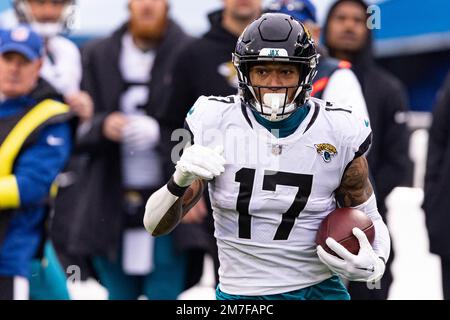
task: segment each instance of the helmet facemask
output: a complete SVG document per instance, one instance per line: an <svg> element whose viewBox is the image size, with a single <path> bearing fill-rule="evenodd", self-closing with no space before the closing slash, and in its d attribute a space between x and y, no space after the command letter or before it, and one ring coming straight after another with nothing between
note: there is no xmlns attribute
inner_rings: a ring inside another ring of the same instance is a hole
<svg viewBox="0 0 450 320"><path fill-rule="evenodd" d="M249 88L249 89L255 97L255 99L252 106L265 118L271 121L278 121L282 120L286 118L292 113L296 110L295 103L292 99L288 104L288 93L289 89L294 87L275 87L277 90L277 92L261 94L261 89L274 89L274 88L262 86L253 86ZM284 90L284 93L280 93L279 90ZM255 89L257 90L258 94L255 94Z"/></svg>
<svg viewBox="0 0 450 320"><path fill-rule="evenodd" d="M318 55L314 46L314 42L306 28L299 22L287 15L276 13L265 14L248 26L239 39L233 57L233 62L238 74L240 94L247 105L270 121L279 121L288 117L308 101L312 87L312 81L317 72ZM299 71L299 78L297 83L279 87L255 85L250 82L250 68L260 63L276 63L294 65ZM266 93L262 95L263 88Z"/></svg>
<svg viewBox="0 0 450 320"><path fill-rule="evenodd" d="M284 60L270 59L272 60L262 59L252 61L240 62L239 69L236 65L236 61L239 57L233 56L233 60L238 71L239 85L241 94L248 105L266 119L272 121L280 121L288 117L298 109L304 105L309 98L312 87L312 80L317 72L315 68L316 62L316 56L309 63L297 62L292 62ZM295 65L299 71L299 78L297 85L285 86L265 86L252 84L250 77L250 71L251 67L267 61L279 62L288 64ZM273 91L262 94L261 89L268 89ZM289 95L290 88L294 90L293 94Z"/></svg>
<svg viewBox="0 0 450 320"><path fill-rule="evenodd" d="M69 31L73 22L75 14L75 0L69 0L65 1L64 8L58 21L52 22L38 22L33 15L29 4L27 0L14 0L14 6L15 10L20 22L28 24L32 27L31 28L44 38L50 38L62 33Z"/></svg>

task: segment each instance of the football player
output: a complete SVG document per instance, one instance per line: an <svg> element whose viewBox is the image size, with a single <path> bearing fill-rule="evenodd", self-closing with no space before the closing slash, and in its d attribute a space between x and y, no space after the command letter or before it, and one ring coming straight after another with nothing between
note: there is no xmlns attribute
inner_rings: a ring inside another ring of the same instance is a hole
<svg viewBox="0 0 450 320"><path fill-rule="evenodd" d="M145 228L156 237L171 231L196 199L204 180L209 182L209 189L214 216L220 263L220 282L215 292L218 299L350 299L348 294L338 275L354 281L375 281L383 275L390 248L390 240L387 228L377 210L375 198L368 176L367 162L364 156L370 146L371 132L368 121L357 116L349 109L309 97L318 62L318 56L311 36L302 24L290 16L279 13L267 13L249 25L238 40L233 58L239 77L240 95L224 97L200 97L186 117L186 125L193 138L177 163L171 180L148 199L144 220ZM359 253L355 256L331 238L327 238L327 244L340 258L330 254L315 244L315 236L321 222L337 206L353 207L365 212L373 221L377 233L372 246L361 229L352 229L360 244Z"/></svg>

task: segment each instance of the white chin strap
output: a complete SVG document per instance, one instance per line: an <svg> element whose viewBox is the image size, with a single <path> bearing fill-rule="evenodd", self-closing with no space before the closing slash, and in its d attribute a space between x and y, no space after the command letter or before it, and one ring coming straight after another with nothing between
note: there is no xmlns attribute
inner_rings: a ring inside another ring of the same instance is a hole
<svg viewBox="0 0 450 320"><path fill-rule="evenodd" d="M266 93L263 97L263 102L262 109L265 115L261 115L271 121L279 121L287 118L290 114L295 108L295 103L286 104L283 115L282 113L284 104L286 100L286 93Z"/></svg>
<svg viewBox="0 0 450 320"><path fill-rule="evenodd" d="M32 29L36 32L41 36L45 38L51 38L61 33L63 30L61 23L56 22L56 23L51 22L46 23L32 22L31 25Z"/></svg>

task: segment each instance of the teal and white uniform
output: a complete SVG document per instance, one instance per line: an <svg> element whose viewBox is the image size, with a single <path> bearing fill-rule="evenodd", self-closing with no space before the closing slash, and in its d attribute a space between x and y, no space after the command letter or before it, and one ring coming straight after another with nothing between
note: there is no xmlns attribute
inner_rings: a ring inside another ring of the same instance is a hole
<svg viewBox="0 0 450 320"><path fill-rule="evenodd" d="M368 121L355 116L350 109L343 108L312 97L304 108L309 108L308 114L303 115L297 128L288 136L273 134L259 122L250 109L245 107L238 96L220 97L209 97L201 96L186 117L186 122L194 137L194 143L213 148L219 145L224 145L225 172L208 184L215 223L215 235L219 249L220 269L220 290L226 294L246 296L263 296L291 292L318 284L332 277L331 271L317 258L315 239L321 221L336 207L334 192L340 184L345 169L353 159L365 153L370 146L371 130Z"/></svg>

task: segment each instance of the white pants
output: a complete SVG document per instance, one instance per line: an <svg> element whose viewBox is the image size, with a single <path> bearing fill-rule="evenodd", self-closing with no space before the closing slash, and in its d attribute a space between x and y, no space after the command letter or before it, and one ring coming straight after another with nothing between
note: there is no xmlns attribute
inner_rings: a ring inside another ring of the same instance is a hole
<svg viewBox="0 0 450 320"><path fill-rule="evenodd" d="M0 276L0 300L29 300L29 283L28 279L23 277L17 276Z"/></svg>

